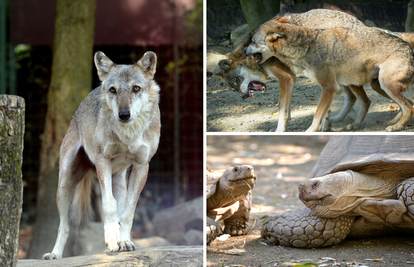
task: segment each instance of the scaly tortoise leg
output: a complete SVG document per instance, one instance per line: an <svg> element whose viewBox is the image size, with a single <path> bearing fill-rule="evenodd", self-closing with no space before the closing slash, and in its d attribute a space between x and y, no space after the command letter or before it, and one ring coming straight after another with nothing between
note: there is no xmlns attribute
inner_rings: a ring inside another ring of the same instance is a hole
<svg viewBox="0 0 414 267"><path fill-rule="evenodd" d="M246 235L249 231L248 227L249 215L251 210L252 202L252 194L250 190L249 192L244 195L240 196L235 199L239 201L239 209L229 218L224 220L225 227L223 233L233 235L231 236Z"/></svg>
<svg viewBox="0 0 414 267"><path fill-rule="evenodd" d="M207 216L206 235L207 245L210 245L215 239L216 238L222 234L223 234L223 232L222 227L220 222L217 222L208 217Z"/></svg>
<svg viewBox="0 0 414 267"><path fill-rule="evenodd" d="M335 245L342 241L348 234L355 217L356 216L341 216L334 218L323 218L313 215L310 209L306 207L299 210L294 210L279 214L267 220L262 227L262 237L266 239L271 243L278 244L285 246L291 246L301 248L323 247Z"/></svg>
<svg viewBox="0 0 414 267"><path fill-rule="evenodd" d="M400 183L398 187L397 192L399 200L403 202L405 205L407 209L407 213L410 218L414 219L414 177L412 177Z"/></svg>

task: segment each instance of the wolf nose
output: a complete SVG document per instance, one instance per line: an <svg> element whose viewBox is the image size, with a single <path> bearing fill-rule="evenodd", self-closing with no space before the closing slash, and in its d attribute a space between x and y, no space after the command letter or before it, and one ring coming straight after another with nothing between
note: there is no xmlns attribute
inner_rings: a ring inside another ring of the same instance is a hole
<svg viewBox="0 0 414 267"><path fill-rule="evenodd" d="M130 112L127 110L123 110L119 112L119 119L122 121L127 121L130 117Z"/></svg>

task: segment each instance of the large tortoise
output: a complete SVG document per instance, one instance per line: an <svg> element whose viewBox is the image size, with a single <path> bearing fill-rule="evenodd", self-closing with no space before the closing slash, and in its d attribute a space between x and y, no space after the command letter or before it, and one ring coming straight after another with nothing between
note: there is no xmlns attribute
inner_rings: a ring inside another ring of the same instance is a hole
<svg viewBox="0 0 414 267"><path fill-rule="evenodd" d="M207 207L207 226L206 230L207 236L207 244L209 244L219 235L223 233L223 229L218 221L224 220L224 233L232 235L243 235L248 233L247 224L249 217L252 201L251 189L253 188L256 182L256 175L252 166L248 165L229 167L223 171L212 171L207 168L207 183L206 187Z"/></svg>
<svg viewBox="0 0 414 267"><path fill-rule="evenodd" d="M306 248L331 246L339 243L346 237L370 237L403 232L414 232L414 136L390 135L372 136L349 135L334 137L327 143L310 175L309 179L299 186L299 197L307 207L283 213L270 218L262 227L262 236L270 242L287 246Z"/></svg>

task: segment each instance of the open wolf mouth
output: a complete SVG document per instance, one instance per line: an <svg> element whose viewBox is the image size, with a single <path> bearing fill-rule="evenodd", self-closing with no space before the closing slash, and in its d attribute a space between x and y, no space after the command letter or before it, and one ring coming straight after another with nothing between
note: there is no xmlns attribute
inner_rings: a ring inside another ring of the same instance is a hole
<svg viewBox="0 0 414 267"><path fill-rule="evenodd" d="M258 64L260 64L263 58L262 53L256 53L252 54L249 54L249 57L255 58L254 59Z"/></svg>
<svg viewBox="0 0 414 267"><path fill-rule="evenodd" d="M252 98L253 96L251 91L253 90L255 91L259 91L266 92L267 91L267 87L266 86L263 82L259 81L251 81L248 85L248 92L242 95L242 97L243 99Z"/></svg>

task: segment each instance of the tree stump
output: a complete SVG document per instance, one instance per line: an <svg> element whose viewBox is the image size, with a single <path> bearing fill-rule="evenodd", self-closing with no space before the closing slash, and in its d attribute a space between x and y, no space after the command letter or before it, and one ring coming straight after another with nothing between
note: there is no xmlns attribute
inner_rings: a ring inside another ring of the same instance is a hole
<svg viewBox="0 0 414 267"><path fill-rule="evenodd" d="M0 95L0 190L0 266L16 266L18 255L18 246L19 226L22 208L22 196L23 192L21 167L22 165L23 140L24 132L25 102L23 98L17 96L5 95Z"/></svg>
<svg viewBox="0 0 414 267"><path fill-rule="evenodd" d="M102 254L64 258L57 260L19 260L17 267L64 267L68 266L73 267L89 266L106 267L150 266L171 267L203 267L203 246L178 246L176 247L169 247L139 248L135 251L129 252L122 252L118 253L114 252Z"/></svg>
<svg viewBox="0 0 414 267"><path fill-rule="evenodd" d="M408 3L407 10L407 18L405 24L405 30L406 32L410 32L414 31L414 1L412 0Z"/></svg>

